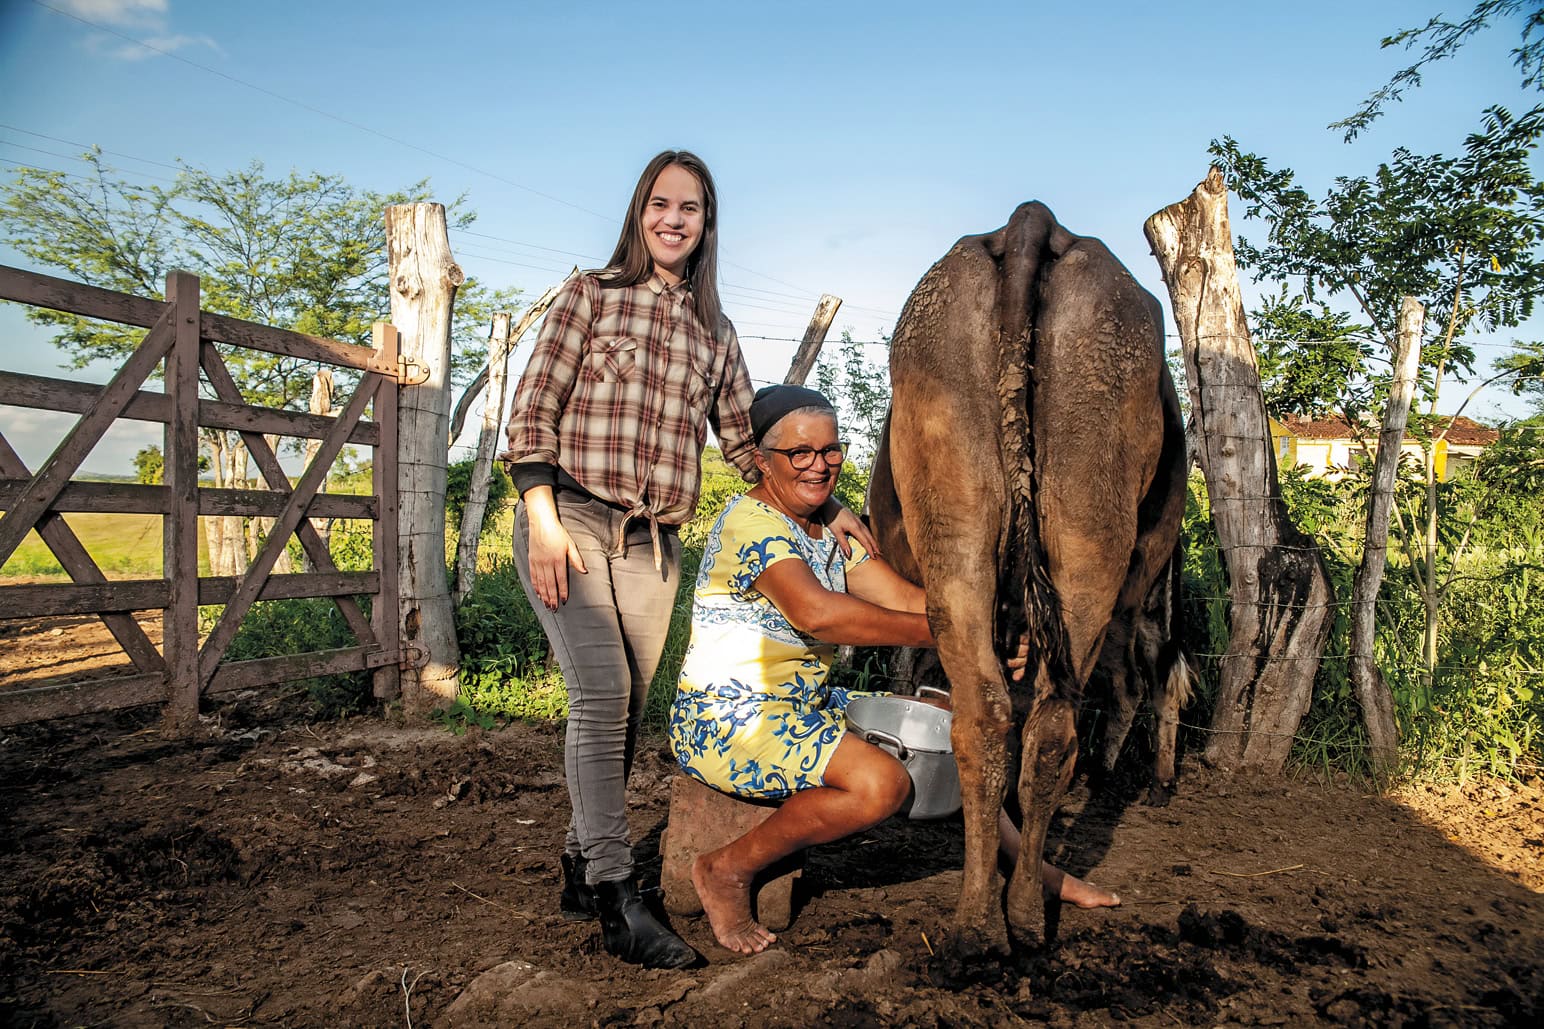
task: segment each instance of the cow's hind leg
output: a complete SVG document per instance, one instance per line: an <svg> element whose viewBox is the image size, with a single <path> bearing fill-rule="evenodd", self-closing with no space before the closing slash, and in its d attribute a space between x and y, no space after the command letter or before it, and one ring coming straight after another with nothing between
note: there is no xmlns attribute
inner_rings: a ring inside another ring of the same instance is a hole
<svg viewBox="0 0 1544 1029"><path fill-rule="evenodd" d="M1137 664L1137 642L1128 621L1118 618L1112 623L1087 694L1103 705L1104 722L1099 735L1097 777L1104 781L1111 779L1141 703L1143 679Z"/></svg>
<svg viewBox="0 0 1544 1029"><path fill-rule="evenodd" d="M1077 749L1075 704L1066 697L1053 695L1053 687L1042 671L1036 690L1036 697L1023 729L1019 797L1024 820L1019 858L1010 883L1007 899L1007 918L1018 942L1032 944L1048 904L1053 911L1060 902L1043 894L1041 869L1045 841L1051 818L1072 779ZM1045 919L1047 942L1055 935L1051 919Z"/></svg>
<svg viewBox="0 0 1544 1029"><path fill-rule="evenodd" d="M1011 703L991 638L993 583L988 575L977 582L962 577L951 582L941 594L929 596L929 614L937 636L939 658L952 686L953 720L951 738L959 768L965 835L963 883L955 918L953 948L965 956L987 950L1007 953L1008 939L1001 898L1003 885L996 860L1000 842L999 817L1007 792L1009 768L1008 742L1012 725Z"/></svg>
<svg viewBox="0 0 1544 1029"><path fill-rule="evenodd" d="M998 819L1007 790L1009 774L1008 740L1013 723L1011 703L994 638L1004 487L997 462L960 457L960 440L991 439L996 430L997 410L980 404L966 405L946 416L934 404L897 404L891 424L891 451L900 510L904 510L914 559L927 590L928 618L937 642L937 657L951 685L953 713L951 739L959 769L964 822L965 854L962 886L950 949L962 957L988 949L1006 952L1008 942L997 857L1000 839ZM908 381L917 368L901 365L896 380L896 396L935 396L938 388Z"/></svg>

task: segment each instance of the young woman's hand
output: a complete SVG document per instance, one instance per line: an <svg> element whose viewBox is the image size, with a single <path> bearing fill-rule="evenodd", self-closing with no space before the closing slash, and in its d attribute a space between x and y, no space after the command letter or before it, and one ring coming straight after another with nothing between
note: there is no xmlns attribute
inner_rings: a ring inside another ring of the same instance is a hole
<svg viewBox="0 0 1544 1029"><path fill-rule="evenodd" d="M832 515L825 521L845 557L850 557L852 552L850 539L856 539L870 555L878 556L880 552L877 541L866 524L857 515L833 498L827 500L827 507L825 512Z"/></svg>
<svg viewBox="0 0 1544 1029"><path fill-rule="evenodd" d="M530 579L540 601L552 612L568 599L568 566L582 574L587 572L577 548L559 519L550 486L530 488L523 498L526 503L529 528L528 550Z"/></svg>

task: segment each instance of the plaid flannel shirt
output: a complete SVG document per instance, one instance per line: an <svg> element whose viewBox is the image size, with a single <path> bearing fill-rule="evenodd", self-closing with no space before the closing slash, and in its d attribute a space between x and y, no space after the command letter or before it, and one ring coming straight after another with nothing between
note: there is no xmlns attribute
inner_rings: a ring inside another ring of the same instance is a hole
<svg viewBox="0 0 1544 1029"><path fill-rule="evenodd" d="M603 287L595 274L579 274L565 283L546 315L533 352L515 392L504 459L511 462L517 486L551 482L559 466L590 493L654 524L681 525L693 516L700 488L700 457L708 426L712 425L726 459L751 481L756 478L749 413L753 390L733 326L724 318L719 334L708 333L699 321L686 283L668 288L657 275L633 287Z"/></svg>

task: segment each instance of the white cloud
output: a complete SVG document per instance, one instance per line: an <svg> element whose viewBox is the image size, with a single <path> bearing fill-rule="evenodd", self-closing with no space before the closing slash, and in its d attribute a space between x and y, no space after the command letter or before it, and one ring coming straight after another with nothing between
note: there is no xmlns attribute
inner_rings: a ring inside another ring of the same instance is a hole
<svg viewBox="0 0 1544 1029"><path fill-rule="evenodd" d="M35 409L0 406L0 431L18 452L23 462L35 472L80 419L79 415ZM114 422L81 464L81 472L114 475L133 475L133 454L146 445L162 445L163 431L159 424L124 419Z"/></svg>
<svg viewBox="0 0 1544 1029"><path fill-rule="evenodd" d="M171 23L169 0L54 0L62 11L102 31L87 31L83 44L90 53L121 61L140 61L190 48L206 48L222 56L226 54L213 38L207 35L175 32Z"/></svg>
<svg viewBox="0 0 1544 1029"><path fill-rule="evenodd" d="M168 10L168 0L53 0L60 8L83 19L117 25L143 25L147 23L159 24Z"/></svg>
<svg viewBox="0 0 1544 1029"><path fill-rule="evenodd" d="M204 46L223 56L224 52L213 38L206 36L178 35L149 36L142 41L145 45L131 44L122 44L108 51L108 55L122 60L133 61L148 59L167 53L173 53L187 46Z"/></svg>

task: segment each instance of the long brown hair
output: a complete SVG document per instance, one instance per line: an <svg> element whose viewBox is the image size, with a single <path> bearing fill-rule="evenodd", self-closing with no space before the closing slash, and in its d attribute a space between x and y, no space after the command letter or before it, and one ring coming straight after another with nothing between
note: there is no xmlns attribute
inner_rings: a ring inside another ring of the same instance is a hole
<svg viewBox="0 0 1544 1029"><path fill-rule="evenodd" d="M722 315L717 282L717 236L718 206L713 179L705 163L693 153L682 150L666 150L655 156L647 165L638 179L616 247L605 269L598 270L600 281L607 286L631 286L647 280L654 271L654 263L648 249L642 221L654 185L662 170L676 164L694 175L702 190L704 203L703 231L699 243L688 259L685 279L690 283L695 310L704 327L715 337L719 334Z"/></svg>

